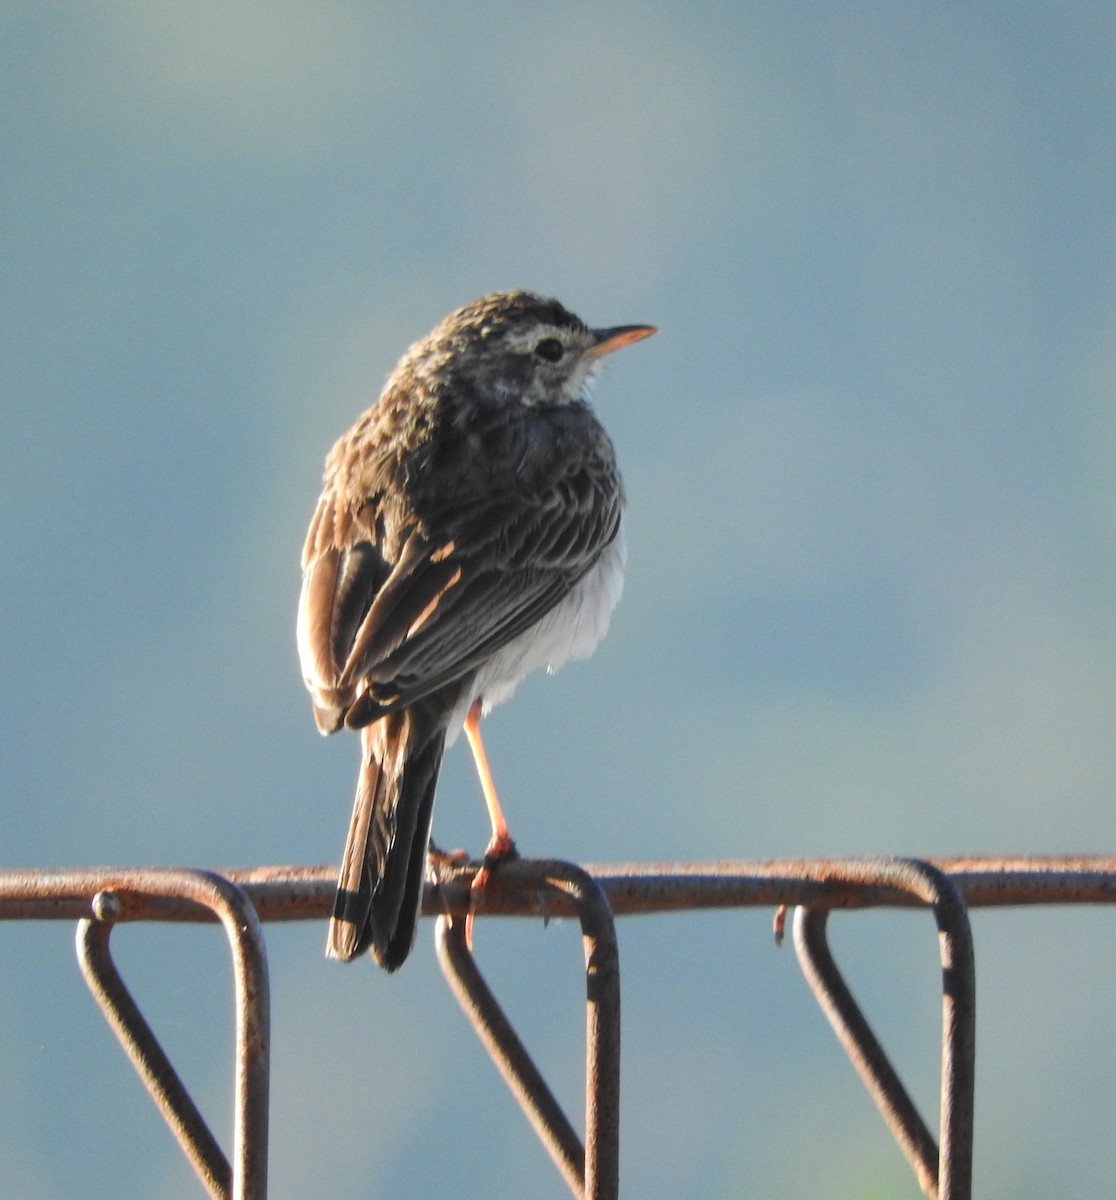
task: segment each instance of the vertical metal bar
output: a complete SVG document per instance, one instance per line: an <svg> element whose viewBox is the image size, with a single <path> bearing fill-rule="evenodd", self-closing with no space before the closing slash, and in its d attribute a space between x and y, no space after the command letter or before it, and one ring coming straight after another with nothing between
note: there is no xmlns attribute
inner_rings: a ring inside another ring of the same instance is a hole
<svg viewBox="0 0 1116 1200"><path fill-rule="evenodd" d="M967 909L963 898L948 876L930 867L934 871L937 897L933 906L938 925L943 976L943 1045L940 1135L942 1146L939 1190L944 1200L968 1200L971 1194L974 1132L976 981L975 953Z"/></svg>
<svg viewBox="0 0 1116 1200"><path fill-rule="evenodd" d="M621 1018L619 953L614 919L604 890L588 872L573 864L555 861L541 864L545 870L547 883L568 895L576 904L582 930L586 972L587 1001L586 1012L586 1075L585 1194L588 1200L617 1200L619 1189L619 1138Z"/></svg>

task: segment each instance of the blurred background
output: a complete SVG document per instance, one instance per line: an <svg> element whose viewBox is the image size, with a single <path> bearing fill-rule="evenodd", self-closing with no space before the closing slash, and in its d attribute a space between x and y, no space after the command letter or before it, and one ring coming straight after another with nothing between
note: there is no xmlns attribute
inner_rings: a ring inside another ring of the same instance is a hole
<svg viewBox="0 0 1116 1200"><path fill-rule="evenodd" d="M399 353L452 308L496 288L550 292L592 324L655 323L660 336L610 360L595 395L626 474L630 555L626 595L594 660L530 682L485 727L495 773L522 851L589 862L889 854L1108 852L1116 841L1116 9L1085 3L573 3L561 5L295 2L33 4L0 7L0 338L0 856L3 866L317 864L339 856L357 768L357 739L317 737L293 648L299 555L328 447L374 398ZM649 1197L917 1197L917 1187L762 912L627 920L620 927L624 993L623 1194ZM566 1191L440 980L426 925L403 973L326 964L318 923L268 929L275 1020L271 1196L563 1197ZM1108 1197L1116 1164L1111 912L976 913L979 1003L976 1192L981 1198ZM0 1191L13 1197L183 1197L203 1194L81 984L65 923L0 928ZM126 974L213 1124L227 1138L231 1108L229 966L216 930L127 927L113 941ZM911 913L835 917L833 935L870 1012L933 1123L937 1103L938 963L931 918ZM564 1101L579 1113L583 1022L576 928L480 920L477 955ZM435 820L439 843L482 849L488 826L463 744L447 758Z"/></svg>

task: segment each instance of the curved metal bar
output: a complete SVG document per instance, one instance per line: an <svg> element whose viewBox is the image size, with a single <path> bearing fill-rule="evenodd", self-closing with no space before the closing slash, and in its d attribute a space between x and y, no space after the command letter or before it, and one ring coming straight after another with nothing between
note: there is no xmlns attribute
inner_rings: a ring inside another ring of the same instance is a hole
<svg viewBox="0 0 1116 1200"><path fill-rule="evenodd" d="M938 1194L939 1148L845 982L832 956L825 933L830 910L796 907L794 914L794 943L803 973L847 1054L876 1103L892 1133L916 1174L923 1192L931 1197Z"/></svg>
<svg viewBox="0 0 1116 1200"><path fill-rule="evenodd" d="M561 1107L546 1083L483 977L466 943L463 920L454 921L444 915L437 917L435 935L438 960L451 989L500 1073L507 1083L573 1194L579 1198L584 1196L584 1147Z"/></svg>
<svg viewBox="0 0 1116 1200"><path fill-rule="evenodd" d="M571 904L581 923L586 973L586 1134L584 1148L486 986L464 939L464 923L440 916L437 931L439 960L461 1004L575 1195L592 1200L617 1200L619 1181L620 995L619 958L614 922L605 894L594 878L577 865L555 860L518 860L499 865L499 880L532 892L557 892Z"/></svg>
<svg viewBox="0 0 1116 1200"><path fill-rule="evenodd" d="M93 898L94 916L99 923L130 920L130 897L137 897L141 911L153 897L189 902L209 910L223 924L232 952L235 994L236 1056L234 1091L234 1145L231 1190L213 1191L221 1179L213 1170L212 1146L202 1155L203 1169L198 1171L213 1196L231 1196L233 1200L265 1200L267 1180L270 1022L268 973L262 931L254 908L242 889L216 873L191 870L112 871L110 884ZM179 1118L174 1107L164 1107L166 1076L159 1067L170 1064L161 1050L150 1058L151 1045L159 1045L129 995L132 1011L117 1004L128 991L113 967L119 989L111 982L104 1000L99 980L108 957L107 934L98 950L99 935L83 930L79 934L79 955L85 973L92 945L93 977L85 976L120 1040L195 1168L199 1169L195 1154L179 1136ZM131 1018L138 1014L142 1027Z"/></svg>
<svg viewBox="0 0 1116 1200"><path fill-rule="evenodd" d="M85 919L78 923L76 940L78 960L85 980L126 1053L210 1196L218 1200L227 1200L231 1190L232 1172L228 1160L151 1029L112 960L109 943L113 926L101 920Z"/></svg>
<svg viewBox="0 0 1116 1200"><path fill-rule="evenodd" d="M849 990L829 950L825 937L826 909L796 911L794 941L805 976L841 1042L916 1173L924 1193L939 1200L968 1200L971 1193L975 1067L975 964L971 931L964 901L950 878L928 862L912 859L831 861L826 882L900 888L931 907L939 930L939 948L943 974L940 1150L937 1146Z"/></svg>
<svg viewBox="0 0 1116 1200"><path fill-rule="evenodd" d="M619 1188L619 1130L621 1018L619 953L615 925L607 897L598 882L585 870L574 864L555 860L537 864L545 872L546 884L570 897L576 906L582 931L586 971L586 1127L585 1194L588 1200L617 1200Z"/></svg>

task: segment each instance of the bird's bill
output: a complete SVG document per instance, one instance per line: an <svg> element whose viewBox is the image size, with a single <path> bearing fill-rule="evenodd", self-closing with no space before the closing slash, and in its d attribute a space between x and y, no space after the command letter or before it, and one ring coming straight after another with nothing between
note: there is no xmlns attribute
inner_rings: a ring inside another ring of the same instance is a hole
<svg viewBox="0 0 1116 1200"><path fill-rule="evenodd" d="M593 331L595 342L586 353L586 357L597 358L648 337L657 332L657 327L639 325L613 327Z"/></svg>

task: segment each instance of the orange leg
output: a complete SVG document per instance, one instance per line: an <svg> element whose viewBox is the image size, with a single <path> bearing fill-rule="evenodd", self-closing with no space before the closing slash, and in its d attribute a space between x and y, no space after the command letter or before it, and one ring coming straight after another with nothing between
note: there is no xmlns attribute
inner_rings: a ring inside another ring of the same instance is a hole
<svg viewBox="0 0 1116 1200"><path fill-rule="evenodd" d="M485 855L486 859L506 857L506 851L512 844L507 824L499 802L480 732L481 701L477 700L471 707L464 724L464 730L474 758L492 827L492 837Z"/></svg>
<svg viewBox="0 0 1116 1200"><path fill-rule="evenodd" d="M515 847L499 802L480 732L481 701L477 700L472 705L464 723L464 730L474 758L492 827L492 835L485 852L484 863L476 874L471 888L472 904L466 922L466 939L468 946L472 949L472 931L476 902L489 881L491 865L515 855Z"/></svg>

